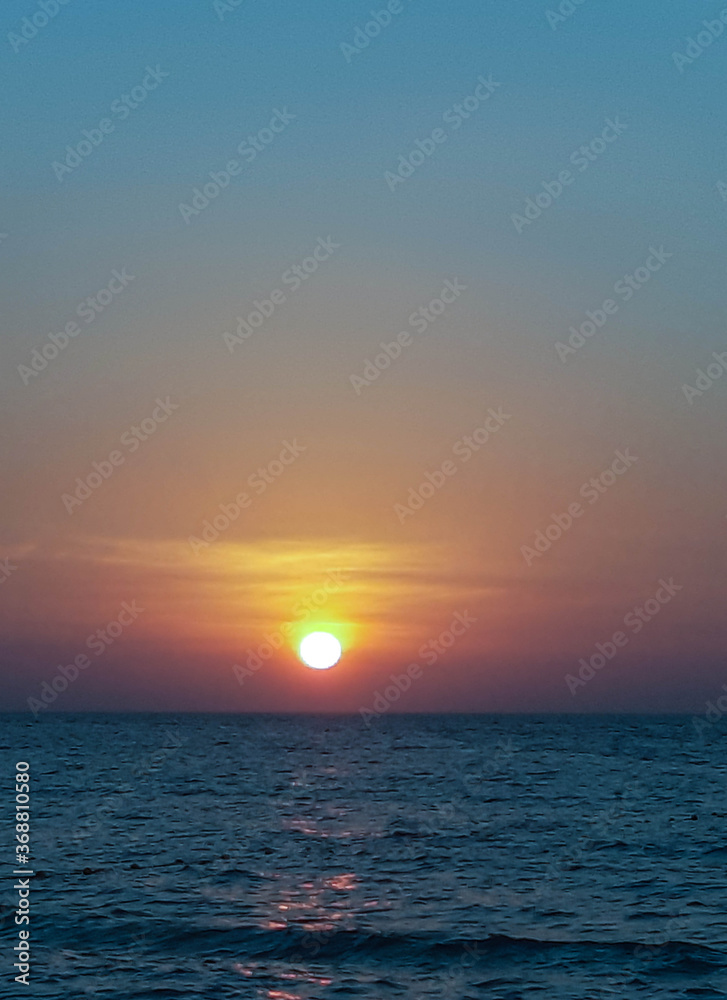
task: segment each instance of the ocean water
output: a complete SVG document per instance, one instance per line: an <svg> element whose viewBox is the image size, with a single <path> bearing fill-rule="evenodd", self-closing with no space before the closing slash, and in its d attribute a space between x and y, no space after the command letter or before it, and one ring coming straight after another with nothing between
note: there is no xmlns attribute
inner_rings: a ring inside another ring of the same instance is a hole
<svg viewBox="0 0 727 1000"><path fill-rule="evenodd" d="M2 997L222 1000L226 998L410 1000L704 998L727 997L727 913L725 887L727 792L727 731L716 725L701 739L688 717L387 716L369 729L356 717L48 715L35 722L19 715L1 717L3 783L11 814L15 760L27 760L32 776L31 988L11 982L12 892L4 893Z"/></svg>

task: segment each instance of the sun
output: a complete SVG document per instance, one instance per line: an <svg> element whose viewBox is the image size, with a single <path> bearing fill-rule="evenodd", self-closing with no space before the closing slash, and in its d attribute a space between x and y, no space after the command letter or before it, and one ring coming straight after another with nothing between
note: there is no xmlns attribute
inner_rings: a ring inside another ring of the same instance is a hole
<svg viewBox="0 0 727 1000"><path fill-rule="evenodd" d="M316 631L309 634L301 641L299 649L300 658L308 667L321 670L328 669L336 664L341 657L342 649L340 642L329 632Z"/></svg>

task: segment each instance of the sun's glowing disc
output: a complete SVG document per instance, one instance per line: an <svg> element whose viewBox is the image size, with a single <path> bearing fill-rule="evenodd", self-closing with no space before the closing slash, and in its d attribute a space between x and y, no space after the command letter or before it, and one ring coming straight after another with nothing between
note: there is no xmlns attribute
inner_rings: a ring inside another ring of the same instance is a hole
<svg viewBox="0 0 727 1000"><path fill-rule="evenodd" d="M332 634L325 632L313 632L306 636L302 641L299 648L299 654L302 661L308 666L314 669L328 669L337 663L342 653L341 643Z"/></svg>

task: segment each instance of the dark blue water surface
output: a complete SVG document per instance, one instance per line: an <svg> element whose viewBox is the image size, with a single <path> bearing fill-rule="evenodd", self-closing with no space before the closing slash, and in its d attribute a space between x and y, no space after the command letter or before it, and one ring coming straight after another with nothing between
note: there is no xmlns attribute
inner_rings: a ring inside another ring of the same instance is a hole
<svg viewBox="0 0 727 1000"><path fill-rule="evenodd" d="M15 760L27 760L32 770L32 987L12 982L12 853L8 853L3 932L5 958L0 995L51 998L264 998L268 1000L534 998L561 1000L727 997L727 832L727 726L714 725L700 738L689 718L585 717L390 716L369 729L355 717L47 715L36 722L22 716L2 716L3 784L11 815Z"/></svg>

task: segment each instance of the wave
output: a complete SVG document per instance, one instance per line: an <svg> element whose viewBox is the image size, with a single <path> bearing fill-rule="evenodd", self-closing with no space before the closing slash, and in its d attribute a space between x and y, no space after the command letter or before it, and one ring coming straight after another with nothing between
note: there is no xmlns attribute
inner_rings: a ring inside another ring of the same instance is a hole
<svg viewBox="0 0 727 1000"><path fill-rule="evenodd" d="M74 928L65 925L61 935L57 926L51 934L56 948L65 946L59 937L73 939L77 948L107 946L111 949L133 947L140 950L243 956L249 959L300 962L331 959L357 961L397 961L438 964L467 960L468 965L487 964L497 960L534 961L559 959L577 962L610 961L632 961L648 965L650 972L669 971L707 972L727 967L727 952L691 942L672 940L659 944L629 940L610 942L585 940L537 939L494 934L481 938L446 936L438 933L402 934L363 929L339 929L325 923L300 925L292 923L272 929L248 923L235 926L196 927L174 922L117 919L111 928L92 920Z"/></svg>

